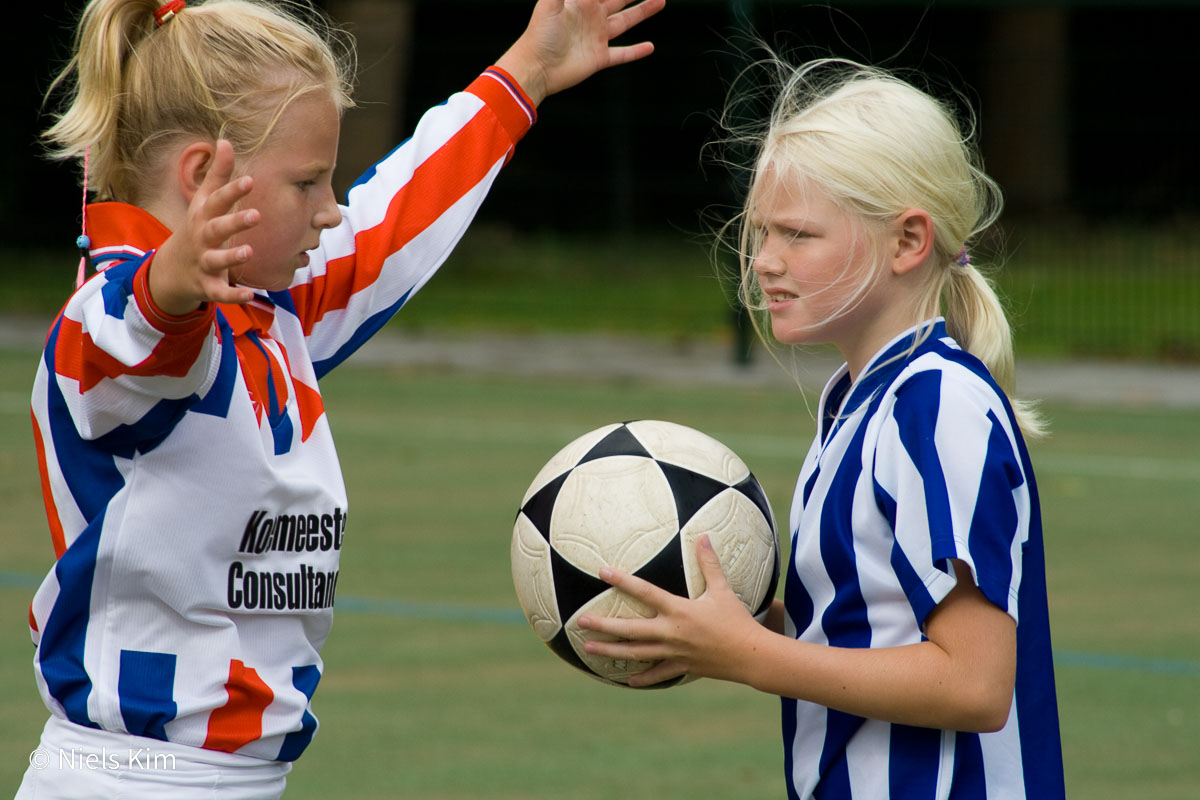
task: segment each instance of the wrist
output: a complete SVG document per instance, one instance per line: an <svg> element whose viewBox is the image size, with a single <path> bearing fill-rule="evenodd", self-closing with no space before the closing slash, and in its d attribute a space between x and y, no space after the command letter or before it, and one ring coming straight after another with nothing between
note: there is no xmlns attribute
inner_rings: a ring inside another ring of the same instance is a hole
<svg viewBox="0 0 1200 800"><path fill-rule="evenodd" d="M182 296L166 283L163 276L167 270L155 269L155 264L159 259L161 253L153 253L143 267L145 271L145 284L147 299L155 312L162 316L177 318L185 317L200 309L203 304L201 299Z"/></svg>
<svg viewBox="0 0 1200 800"><path fill-rule="evenodd" d="M168 310L162 306L150 287L150 276L149 263L145 263L136 273L133 284L133 295L144 318L154 327L164 333L183 333L204 325L213 312L211 304L201 303L190 311Z"/></svg>
<svg viewBox="0 0 1200 800"><path fill-rule="evenodd" d="M544 70L539 62L527 54L527 49L519 39L495 64L508 73L518 84L535 106L539 105L549 94Z"/></svg>

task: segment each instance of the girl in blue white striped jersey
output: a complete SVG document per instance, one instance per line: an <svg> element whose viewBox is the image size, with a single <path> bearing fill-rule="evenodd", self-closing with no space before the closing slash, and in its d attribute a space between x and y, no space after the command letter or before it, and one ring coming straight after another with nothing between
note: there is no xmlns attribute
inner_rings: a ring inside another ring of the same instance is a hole
<svg viewBox="0 0 1200 800"><path fill-rule="evenodd" d="M607 569L601 577L655 608L658 616L647 620L583 619L580 626L611 634L621 641L588 643L595 655L660 662L630 683L645 686L684 673L736 681L781 696L788 796L794 798L1057 798L1065 795L1050 643L1038 494L1023 436L1041 432L1034 410L1005 396L1013 381L1011 336L998 298L966 254L966 244L997 218L1002 200L948 106L887 72L827 59L789 70L759 148L740 226L744 300L768 320L759 333L780 346L832 342L846 358L821 395L819 429L800 473L790 519L792 546L785 595L760 627L728 588L715 554L703 536L698 552L709 589L695 601L679 598L627 574Z"/></svg>

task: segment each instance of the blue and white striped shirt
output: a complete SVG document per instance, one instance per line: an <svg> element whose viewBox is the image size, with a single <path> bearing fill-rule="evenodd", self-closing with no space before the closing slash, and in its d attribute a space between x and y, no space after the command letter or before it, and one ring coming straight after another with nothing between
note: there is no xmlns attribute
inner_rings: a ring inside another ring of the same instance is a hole
<svg viewBox="0 0 1200 800"><path fill-rule="evenodd" d="M921 642L926 618L956 584L950 558L966 562L985 596L1017 620L1017 675L1012 709L1005 729L986 734L924 729L858 717L787 697L781 700L788 797L829 799L1058 798L1065 796L1045 586L1044 559L1038 496L1027 451L1007 399L982 364L948 337L941 318L911 329L882 349L853 384L845 365L831 378L822 395L820 427L800 474L791 513L792 551L786 583L787 633L801 640L840 647L893 647Z"/></svg>

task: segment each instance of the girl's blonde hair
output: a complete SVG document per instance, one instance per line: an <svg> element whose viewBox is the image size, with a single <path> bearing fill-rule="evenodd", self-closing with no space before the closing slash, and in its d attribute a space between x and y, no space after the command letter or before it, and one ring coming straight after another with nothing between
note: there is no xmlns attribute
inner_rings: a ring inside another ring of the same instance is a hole
<svg viewBox="0 0 1200 800"><path fill-rule="evenodd" d="M998 218L1003 205L1000 187L983 172L972 138L972 126L962 131L950 106L885 71L838 59L822 59L793 68L773 56L767 63L776 70L781 87L766 126L750 138L757 151L745 204L735 220L741 271L740 300L752 311L763 309L763 297L752 266L763 241L752 220L755 207L774 180L793 186L806 182L821 188L835 204L861 221L868 232L897 219L905 211L916 208L926 211L935 223L932 265L919 310L944 315L950 335L985 364L1003 390L1011 396L1015 381L1011 330L1002 305L988 278L965 256L975 238ZM1043 427L1031 404L1012 400L1018 423L1027 435L1038 435ZM770 345L771 338L760 314L752 314L758 334Z"/></svg>
<svg viewBox="0 0 1200 800"><path fill-rule="evenodd" d="M138 203L146 198L157 175L156 165L166 149L183 138L229 139L237 155L251 155L265 142L278 118L293 100L312 91L326 91L340 109L352 107L353 48L348 39L323 21L304 0L268 3L257 0L211 0L191 3L159 26L154 16L162 0L91 0L83 11L75 37L73 57L51 86L49 94L65 87L66 106L43 136L50 146L50 157L60 160L80 159L89 152L89 177L96 199Z"/></svg>

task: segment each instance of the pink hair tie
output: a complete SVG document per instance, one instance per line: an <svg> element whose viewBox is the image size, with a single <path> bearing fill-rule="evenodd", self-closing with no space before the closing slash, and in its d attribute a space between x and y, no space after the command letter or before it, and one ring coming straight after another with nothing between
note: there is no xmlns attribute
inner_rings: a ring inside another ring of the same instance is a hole
<svg viewBox="0 0 1200 800"><path fill-rule="evenodd" d="M964 246L954 260L954 264L960 267L964 267L970 264L970 258Z"/></svg>
<svg viewBox="0 0 1200 800"><path fill-rule="evenodd" d="M179 12L185 8L186 4L183 0L169 0L153 12L157 27L160 27L171 19Z"/></svg>

